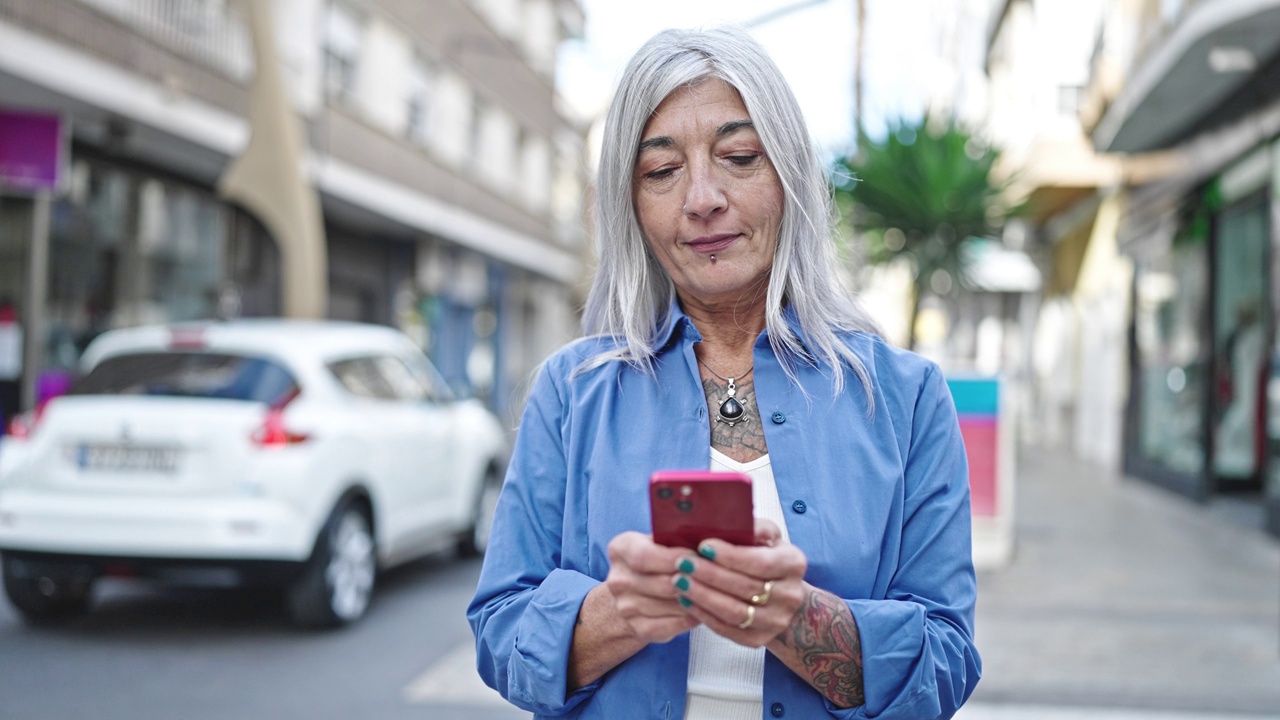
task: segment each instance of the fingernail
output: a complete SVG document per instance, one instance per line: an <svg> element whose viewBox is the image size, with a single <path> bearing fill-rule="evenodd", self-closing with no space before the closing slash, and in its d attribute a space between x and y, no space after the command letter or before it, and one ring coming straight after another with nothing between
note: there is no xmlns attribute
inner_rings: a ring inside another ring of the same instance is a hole
<svg viewBox="0 0 1280 720"><path fill-rule="evenodd" d="M714 560L716 553L713 547L707 544L703 544L698 549L699 554L710 560Z"/></svg>
<svg viewBox="0 0 1280 720"><path fill-rule="evenodd" d="M683 596L679 596L678 601L681 606L688 608L693 606L693 602L688 598Z"/></svg>
<svg viewBox="0 0 1280 720"><path fill-rule="evenodd" d="M678 571L685 574L691 574L695 571L695 566L692 560L688 558L682 558L677 566Z"/></svg>
<svg viewBox="0 0 1280 720"><path fill-rule="evenodd" d="M688 591L690 588L690 583L688 578L684 576L680 576L674 583L675 587L682 591Z"/></svg>

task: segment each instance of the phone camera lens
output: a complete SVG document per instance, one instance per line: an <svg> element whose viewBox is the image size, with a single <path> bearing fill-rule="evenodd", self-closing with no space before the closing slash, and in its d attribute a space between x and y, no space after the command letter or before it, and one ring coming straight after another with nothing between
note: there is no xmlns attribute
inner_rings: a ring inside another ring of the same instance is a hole
<svg viewBox="0 0 1280 720"><path fill-rule="evenodd" d="M693 503L689 500L681 500L677 502L677 509L683 512L687 512L691 511L693 507Z"/></svg>
<svg viewBox="0 0 1280 720"><path fill-rule="evenodd" d="M673 494L673 490L668 487L662 487L657 490L657 496L661 499L667 499L671 498Z"/></svg>

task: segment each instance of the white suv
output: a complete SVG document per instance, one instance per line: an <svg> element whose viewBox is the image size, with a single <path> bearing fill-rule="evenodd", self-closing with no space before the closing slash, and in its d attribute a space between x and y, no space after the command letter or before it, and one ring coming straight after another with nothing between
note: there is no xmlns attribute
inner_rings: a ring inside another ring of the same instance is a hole
<svg viewBox="0 0 1280 720"><path fill-rule="evenodd" d="M80 376L69 393L14 421L0 443L0 552L5 590L12 604L30 621L50 621L87 611L95 579L104 576L144 577L185 584L269 584L284 587L291 617L306 625L340 625L359 619L368 606L378 570L455 544L470 553L483 552L504 469L507 436L494 416L474 400L455 400L423 353L404 335L387 327L323 321L243 320L116 330L101 335L85 350Z"/></svg>

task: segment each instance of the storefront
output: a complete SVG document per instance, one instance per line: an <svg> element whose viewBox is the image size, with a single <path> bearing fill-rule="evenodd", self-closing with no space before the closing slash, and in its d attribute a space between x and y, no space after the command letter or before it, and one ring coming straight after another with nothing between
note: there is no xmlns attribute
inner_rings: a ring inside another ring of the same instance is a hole
<svg viewBox="0 0 1280 720"><path fill-rule="evenodd" d="M1153 228L1126 249L1134 260L1131 378L1126 441L1126 470L1202 500L1225 492L1262 501L1272 531L1280 534L1280 347L1277 343L1276 318L1280 316L1279 229L1275 220L1280 202L1275 179L1280 143L1270 143L1249 152L1208 181L1181 192Z"/></svg>
<svg viewBox="0 0 1280 720"><path fill-rule="evenodd" d="M52 202L44 309L44 341L37 366L36 401L65 390L88 343L105 330L136 325L219 318L281 315L281 258L275 243L253 216L220 200L211 188L146 165L120 160L91 147L74 147L66 190ZM538 289L527 273L442 240L360 229L351 224L327 223L329 318L397 326L418 341L459 394L478 396L502 414L515 412L517 385L538 351L536 319L528 294ZM24 272L32 203L0 197L0 324L9 314L20 317L27 290ZM2 409L6 417L16 414L19 404L16 375ZM508 348L511 343L534 343L527 348ZM550 337L559 338L565 330L555 328Z"/></svg>

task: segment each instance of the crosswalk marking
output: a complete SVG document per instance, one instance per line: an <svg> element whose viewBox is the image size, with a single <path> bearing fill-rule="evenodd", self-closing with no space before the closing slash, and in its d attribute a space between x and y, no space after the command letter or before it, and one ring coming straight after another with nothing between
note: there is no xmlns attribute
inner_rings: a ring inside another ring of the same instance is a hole
<svg viewBox="0 0 1280 720"><path fill-rule="evenodd" d="M466 705L515 709L496 692L485 685L476 671L474 647L469 643L463 643L452 650L417 677L403 689L402 694L406 701L413 704L436 703L452 703Z"/></svg>

